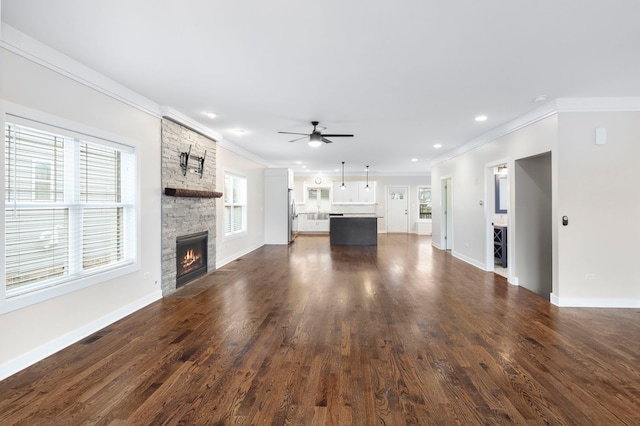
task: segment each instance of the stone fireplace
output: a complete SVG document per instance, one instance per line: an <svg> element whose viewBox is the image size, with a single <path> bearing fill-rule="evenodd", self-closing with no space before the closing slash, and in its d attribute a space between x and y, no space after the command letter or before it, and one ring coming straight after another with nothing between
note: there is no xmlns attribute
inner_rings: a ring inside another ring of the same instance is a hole
<svg viewBox="0 0 640 426"><path fill-rule="evenodd" d="M215 199L206 196L215 190L216 162L216 142L211 139L165 117L162 121L162 187L164 191L162 198L162 289L163 295L171 294L180 286L194 279L215 271L216 245L216 210ZM185 169L184 165L185 157L182 153L189 153L192 157L203 160L201 174L193 171L201 165L199 161L189 161ZM183 248L184 243L192 247Z"/></svg>

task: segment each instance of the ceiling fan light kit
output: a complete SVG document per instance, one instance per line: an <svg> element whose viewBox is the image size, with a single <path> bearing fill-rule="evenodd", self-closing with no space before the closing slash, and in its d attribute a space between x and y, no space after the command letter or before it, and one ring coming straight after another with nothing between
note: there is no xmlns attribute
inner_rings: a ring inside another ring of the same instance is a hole
<svg viewBox="0 0 640 426"><path fill-rule="evenodd" d="M315 148L320 147L322 143L322 137L320 133L312 133L309 137L309 146Z"/></svg>

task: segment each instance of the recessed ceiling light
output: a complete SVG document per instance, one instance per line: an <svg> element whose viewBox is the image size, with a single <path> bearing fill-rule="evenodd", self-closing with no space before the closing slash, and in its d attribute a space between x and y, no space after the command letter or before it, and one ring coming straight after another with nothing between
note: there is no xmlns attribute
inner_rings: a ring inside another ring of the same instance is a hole
<svg viewBox="0 0 640 426"><path fill-rule="evenodd" d="M207 117L212 119L216 117L216 114L212 112L206 112L205 114Z"/></svg>
<svg viewBox="0 0 640 426"><path fill-rule="evenodd" d="M300 166L303 168L304 168L308 167L305 165Z"/></svg>
<svg viewBox="0 0 640 426"><path fill-rule="evenodd" d="M475 121L479 122L483 122L487 120L489 118L485 115L480 115L476 117L475 116Z"/></svg>
<svg viewBox="0 0 640 426"><path fill-rule="evenodd" d="M243 129L235 129L231 131L233 132L233 133L239 136L244 134L247 132Z"/></svg>
<svg viewBox="0 0 640 426"><path fill-rule="evenodd" d="M435 144L434 143L433 148L437 149L442 148L442 144L441 144L437 143L439 144Z"/></svg>
<svg viewBox="0 0 640 426"><path fill-rule="evenodd" d="M296 161L296 164L302 164L302 162L300 161Z"/></svg>
<svg viewBox="0 0 640 426"><path fill-rule="evenodd" d="M533 101L537 103L539 102L543 102L547 100L547 95L541 95L534 97Z"/></svg>
<svg viewBox="0 0 640 426"><path fill-rule="evenodd" d="M411 160L412 162L416 162L419 160L416 158L412 158Z"/></svg>

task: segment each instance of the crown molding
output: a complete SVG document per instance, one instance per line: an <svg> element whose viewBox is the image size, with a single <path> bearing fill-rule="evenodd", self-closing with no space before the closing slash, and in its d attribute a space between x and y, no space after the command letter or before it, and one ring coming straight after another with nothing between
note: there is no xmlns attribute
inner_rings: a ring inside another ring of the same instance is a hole
<svg viewBox="0 0 640 426"><path fill-rule="evenodd" d="M266 167L271 168L275 167L274 165L260 157L239 146L238 145L223 138L221 134L176 110L168 106L161 106L160 109L162 117L170 120L182 125L215 141L217 145Z"/></svg>
<svg viewBox="0 0 640 426"><path fill-rule="evenodd" d="M202 124L195 120L194 120L180 112L168 106L160 106L161 116L184 126L204 136L214 140L217 144L224 138L219 133Z"/></svg>
<svg viewBox="0 0 640 426"><path fill-rule="evenodd" d="M640 97L604 97L602 98L560 98L556 100L557 108L558 112L610 112L633 111L640 111Z"/></svg>
<svg viewBox="0 0 640 426"><path fill-rule="evenodd" d="M151 115L160 117L160 112L158 104L135 92L54 49L21 32L9 25L3 22L0 31L0 46L7 50L69 78L95 90Z"/></svg>
<svg viewBox="0 0 640 426"><path fill-rule="evenodd" d="M435 165L453 158L499 138L535 123L555 114L570 112L610 112L633 111L640 111L640 98L636 97L611 97L607 98L560 98L547 103L504 124L497 127L490 131L485 133L463 145L438 157L431 162L431 166Z"/></svg>
<svg viewBox="0 0 640 426"><path fill-rule="evenodd" d="M214 140L221 146L235 153L267 167L273 167L270 163L263 159L231 142L224 139L219 133L175 110L167 106L161 106L147 98L48 46L8 25L2 21L0 28L0 46L5 49L77 82L144 112L158 118L166 117L183 125Z"/></svg>

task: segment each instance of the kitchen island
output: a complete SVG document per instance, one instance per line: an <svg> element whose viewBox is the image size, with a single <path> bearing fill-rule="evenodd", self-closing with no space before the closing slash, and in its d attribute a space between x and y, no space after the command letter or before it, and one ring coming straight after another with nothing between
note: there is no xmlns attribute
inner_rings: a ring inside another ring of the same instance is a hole
<svg viewBox="0 0 640 426"><path fill-rule="evenodd" d="M330 245L377 245L377 217L345 216L330 215Z"/></svg>

